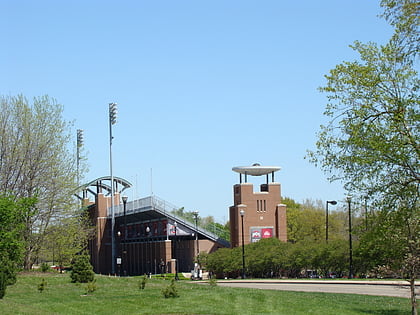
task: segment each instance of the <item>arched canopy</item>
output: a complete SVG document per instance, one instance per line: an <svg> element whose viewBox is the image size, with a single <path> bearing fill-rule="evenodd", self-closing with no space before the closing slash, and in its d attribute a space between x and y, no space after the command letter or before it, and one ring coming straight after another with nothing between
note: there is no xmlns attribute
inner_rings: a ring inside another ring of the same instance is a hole
<svg viewBox="0 0 420 315"><path fill-rule="evenodd" d="M111 181L111 176L104 176L99 178L98 178L89 182L78 187L76 195L77 198L82 199L87 198L88 193L95 196L99 193L103 193L106 195L110 195L112 190ZM132 184L128 181L122 178L113 176L114 192L122 193L125 189L132 187ZM79 194L82 193L82 196Z"/></svg>

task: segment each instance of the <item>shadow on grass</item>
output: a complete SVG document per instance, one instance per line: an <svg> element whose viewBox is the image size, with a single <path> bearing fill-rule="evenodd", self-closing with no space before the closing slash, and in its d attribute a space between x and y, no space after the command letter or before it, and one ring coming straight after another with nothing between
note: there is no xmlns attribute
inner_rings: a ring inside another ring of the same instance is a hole
<svg viewBox="0 0 420 315"><path fill-rule="evenodd" d="M410 312L398 310L394 309L395 310L384 310L372 311L358 308L354 308L355 312L356 312L359 314L363 314L382 315L404 315L411 314Z"/></svg>

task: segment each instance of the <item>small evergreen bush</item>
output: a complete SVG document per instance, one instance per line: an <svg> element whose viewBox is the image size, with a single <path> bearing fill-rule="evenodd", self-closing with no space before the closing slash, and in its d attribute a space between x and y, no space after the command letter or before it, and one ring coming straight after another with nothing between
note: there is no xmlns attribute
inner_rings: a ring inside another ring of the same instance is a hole
<svg viewBox="0 0 420 315"><path fill-rule="evenodd" d="M73 261L71 274L70 275L71 278L73 283L85 283L92 282L94 279L94 274L92 265L90 263L90 258L88 254L87 253L83 253L83 254L75 256Z"/></svg>
<svg viewBox="0 0 420 315"><path fill-rule="evenodd" d="M43 277L42 280L40 284L38 284L38 289L39 293L42 293L46 288L47 283Z"/></svg>
<svg viewBox="0 0 420 315"><path fill-rule="evenodd" d="M138 283L139 287L140 290L144 290L147 282L147 278L145 274L139 281Z"/></svg>
<svg viewBox="0 0 420 315"><path fill-rule="evenodd" d="M162 289L162 294L163 294L165 298L172 298L179 297L179 295L175 284L175 280L173 278L171 281L171 284L166 287L167 288Z"/></svg>
<svg viewBox="0 0 420 315"><path fill-rule="evenodd" d="M97 290L96 279L94 279L94 280L87 283L86 288L86 295L94 292Z"/></svg>

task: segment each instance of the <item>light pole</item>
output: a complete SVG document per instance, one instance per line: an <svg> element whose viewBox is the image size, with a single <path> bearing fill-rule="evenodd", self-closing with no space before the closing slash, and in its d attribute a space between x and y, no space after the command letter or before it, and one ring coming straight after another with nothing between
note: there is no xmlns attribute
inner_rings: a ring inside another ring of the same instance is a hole
<svg viewBox="0 0 420 315"><path fill-rule="evenodd" d="M146 272L149 277L149 273L152 273L149 270L149 259L148 257L152 255L149 255L149 243L150 237L149 239L150 233L150 228L148 225L146 228L147 243L146 250Z"/></svg>
<svg viewBox="0 0 420 315"><path fill-rule="evenodd" d="M77 185L80 185L80 169L79 171L80 165L80 149L83 145L83 130L81 129L77 129Z"/></svg>
<svg viewBox="0 0 420 315"><path fill-rule="evenodd" d="M177 239L177 222L174 222L175 234L174 250L175 264L175 280L179 280L178 275L178 264L176 251L177 245L176 247Z"/></svg>
<svg viewBox="0 0 420 315"><path fill-rule="evenodd" d="M244 238L244 218L245 212L242 208L240 211L242 230L242 279L245 279L245 255Z"/></svg>
<svg viewBox="0 0 420 315"><path fill-rule="evenodd" d="M353 277L353 266L352 247L352 231L351 212L351 204L352 196L347 196L346 199L348 203L348 209L349 227L349 279L352 279Z"/></svg>
<svg viewBox="0 0 420 315"><path fill-rule="evenodd" d="M126 261L127 259L127 230L126 211L126 206L128 198L127 196L122 196L123 205L124 213L124 235L123 256L123 272L126 277L127 273L127 267L128 265Z"/></svg>
<svg viewBox="0 0 420 315"><path fill-rule="evenodd" d="M196 246L197 262L199 265L199 250L198 233L198 211L194 211L193 213L195 220L195 226L196 232L195 230Z"/></svg>
<svg viewBox="0 0 420 315"><path fill-rule="evenodd" d="M117 234L118 238L119 250L119 254L120 254L116 259L117 264L118 268L118 276L121 276L121 255L122 257L121 252L121 231L118 231Z"/></svg>
<svg viewBox="0 0 420 315"><path fill-rule="evenodd" d="M111 254L112 258L111 271L112 274L115 274L115 258L116 260L115 251L116 251L115 246L115 236L114 231L115 227L115 223L114 200L114 184L112 168L112 142L113 138L112 133L112 125L116 124L117 112L117 103L109 103L109 124L110 146L110 165L111 187L111 242Z"/></svg>
<svg viewBox="0 0 420 315"><path fill-rule="evenodd" d="M334 205L338 204L337 203L337 201L333 200L329 201L326 201L326 242L328 242L328 235L329 223L328 218L329 220L328 206L329 204Z"/></svg>
<svg viewBox="0 0 420 315"><path fill-rule="evenodd" d="M367 205L369 196L368 198L367 194L364 198L365 204L365 229L367 232L368 228L368 207Z"/></svg>

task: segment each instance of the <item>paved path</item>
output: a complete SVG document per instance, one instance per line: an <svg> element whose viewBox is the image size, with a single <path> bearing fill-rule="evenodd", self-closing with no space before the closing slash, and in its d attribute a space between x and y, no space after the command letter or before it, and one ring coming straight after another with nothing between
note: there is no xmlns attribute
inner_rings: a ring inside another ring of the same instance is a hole
<svg viewBox="0 0 420 315"><path fill-rule="evenodd" d="M323 280L316 281L312 280L274 280L268 279L266 280L218 280L217 284L221 286L238 287L260 289L282 290L289 291L321 292L332 293L343 293L369 295L402 297L409 298L410 296L410 290L408 282L402 281L343 281L337 280L333 281ZM420 290L418 282L416 283L417 291Z"/></svg>

